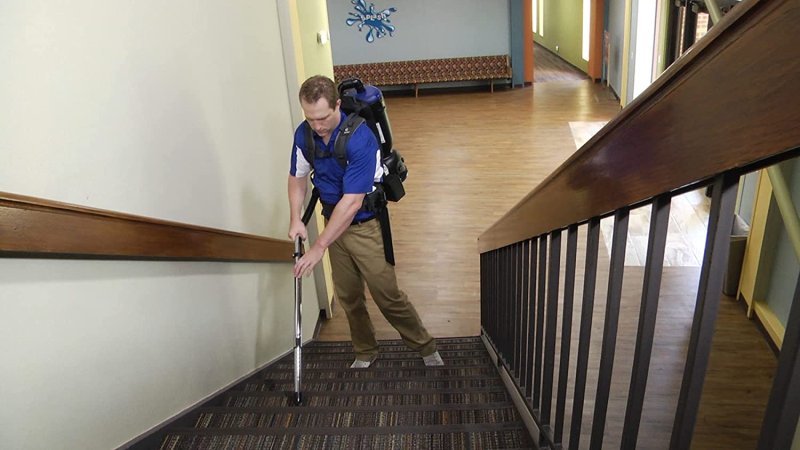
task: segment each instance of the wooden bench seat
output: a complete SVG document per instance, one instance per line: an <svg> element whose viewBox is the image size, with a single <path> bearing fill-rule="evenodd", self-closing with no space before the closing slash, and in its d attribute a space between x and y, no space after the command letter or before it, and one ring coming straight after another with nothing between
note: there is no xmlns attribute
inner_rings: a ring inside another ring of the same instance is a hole
<svg viewBox="0 0 800 450"><path fill-rule="evenodd" d="M493 93L493 84L496 79L511 79L511 67L508 55L482 56L382 62L344 65L334 65L334 75L337 83L345 79L354 77L360 79L365 83L377 86L406 85L413 85L415 92L418 96L418 85L424 83L450 82L459 81L486 80L490 82L490 89Z"/></svg>

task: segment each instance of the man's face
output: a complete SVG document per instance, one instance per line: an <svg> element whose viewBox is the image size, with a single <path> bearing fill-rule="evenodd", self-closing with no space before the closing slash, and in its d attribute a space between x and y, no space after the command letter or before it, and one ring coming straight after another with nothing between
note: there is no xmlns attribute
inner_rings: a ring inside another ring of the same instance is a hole
<svg viewBox="0 0 800 450"><path fill-rule="evenodd" d="M340 119L340 114L339 110L340 102L338 99L333 109L325 98L320 98L316 103L309 103L301 99L301 104L306 120L315 132L326 141L330 138L332 131L339 125Z"/></svg>

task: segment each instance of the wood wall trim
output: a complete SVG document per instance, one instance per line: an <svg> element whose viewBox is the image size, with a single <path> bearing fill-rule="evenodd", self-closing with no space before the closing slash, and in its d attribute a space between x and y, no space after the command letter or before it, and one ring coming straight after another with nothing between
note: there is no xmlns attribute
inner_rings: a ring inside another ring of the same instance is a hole
<svg viewBox="0 0 800 450"><path fill-rule="evenodd" d="M532 84L534 81L534 37L532 29L532 12L533 4L531 0L525 0L522 4L523 34L524 84Z"/></svg>
<svg viewBox="0 0 800 450"><path fill-rule="evenodd" d="M293 243L288 241L114 212L8 193L0 192L0 257L86 258L91 259L143 259L242 262L293 262Z"/></svg>
<svg viewBox="0 0 800 450"><path fill-rule="evenodd" d="M603 75L602 71L603 61L604 29L604 0L591 0L590 25L590 54L588 64L588 73L589 77L596 81L601 79Z"/></svg>
<svg viewBox="0 0 800 450"><path fill-rule="evenodd" d="M537 187L479 237L477 244L481 253L609 213L622 207L637 204L666 192L673 192L708 179L725 171L757 166L764 161L800 147L800 82L800 49L789 36L797 36L797 25L800 21L800 4L792 0L750 0L740 4L642 94Z"/></svg>
<svg viewBox="0 0 800 450"><path fill-rule="evenodd" d="M755 313L758 319L766 331L773 343L779 351L782 347L783 340L785 335L785 327L777 317L766 302L756 301L754 304Z"/></svg>

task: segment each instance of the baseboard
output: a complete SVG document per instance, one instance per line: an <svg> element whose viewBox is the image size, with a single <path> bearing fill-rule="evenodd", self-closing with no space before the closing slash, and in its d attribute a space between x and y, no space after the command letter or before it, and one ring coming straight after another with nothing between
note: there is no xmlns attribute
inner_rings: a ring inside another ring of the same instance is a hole
<svg viewBox="0 0 800 450"><path fill-rule="evenodd" d="M156 449L160 447L162 437L159 432L178 422L185 417L195 409L207 403L211 402L217 397L223 394L230 389L290 354L294 352L294 348L276 357L264 364L217 390L191 405L187 407L175 415L165 420L124 444L117 448L117 450L130 449Z"/></svg>
<svg viewBox="0 0 800 450"><path fill-rule="evenodd" d="M321 329L323 321L327 319L327 315L326 310L322 309L320 309L320 311L316 324L313 334L313 336L312 340L317 340L321 331Z"/></svg>
<svg viewBox="0 0 800 450"><path fill-rule="evenodd" d="M482 332L480 337L499 373L516 409L522 420L533 442L536 443L540 442L540 430L536 424L535 420L528 407L525 399L520 393L511 375L503 364L498 365L498 357L493 347L489 342L484 332Z"/></svg>
<svg viewBox="0 0 800 450"><path fill-rule="evenodd" d="M756 317L759 321L778 350L781 349L783 340L785 333L785 327L775 315L771 308L762 302L754 302L753 304Z"/></svg>
<svg viewBox="0 0 800 450"><path fill-rule="evenodd" d="M477 82L445 82L424 84L420 84L418 89L421 97L423 93L428 94L470 93L474 92L489 93L490 82L485 82L479 81ZM381 90L385 97L397 97L414 96L414 91L413 84L408 87L397 85L399 86L382 86ZM495 82L494 87L496 92L498 88L505 89L512 89L515 87L510 80L502 82Z"/></svg>

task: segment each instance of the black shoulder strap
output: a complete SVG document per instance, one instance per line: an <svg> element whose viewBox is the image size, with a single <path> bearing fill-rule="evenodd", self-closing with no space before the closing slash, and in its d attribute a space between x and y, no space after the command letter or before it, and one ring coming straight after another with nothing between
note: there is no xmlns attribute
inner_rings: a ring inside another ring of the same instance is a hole
<svg viewBox="0 0 800 450"><path fill-rule="evenodd" d="M310 125L304 121L304 132L305 148L302 149L304 157L309 163L312 169L314 169L314 163L317 151L316 141L313 136L313 132Z"/></svg>
<svg viewBox="0 0 800 450"><path fill-rule="evenodd" d="M359 126L365 122L364 118L355 113L352 113L346 117L345 121L341 125L336 139L334 145L334 155L342 168L345 168L347 164L347 158L346 151L349 140L352 135Z"/></svg>

